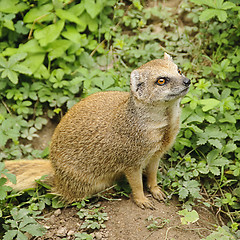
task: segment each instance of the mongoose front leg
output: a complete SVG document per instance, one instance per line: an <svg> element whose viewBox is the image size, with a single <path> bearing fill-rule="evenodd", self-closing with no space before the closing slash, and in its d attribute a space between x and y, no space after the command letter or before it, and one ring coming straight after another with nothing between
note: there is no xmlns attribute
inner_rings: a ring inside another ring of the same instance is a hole
<svg viewBox="0 0 240 240"><path fill-rule="evenodd" d="M143 191L142 172L142 171L140 167L138 168L125 171L125 174L128 181L131 187L132 191L133 199L134 201L137 205L138 206L143 209L146 208L154 209L154 207L153 205L147 197L146 198Z"/></svg>
<svg viewBox="0 0 240 240"><path fill-rule="evenodd" d="M157 184L157 174L159 163L160 156L156 154L157 155L153 156L148 165L146 169L147 185L151 193L156 200L161 201L159 200L164 200L166 196L159 186Z"/></svg>

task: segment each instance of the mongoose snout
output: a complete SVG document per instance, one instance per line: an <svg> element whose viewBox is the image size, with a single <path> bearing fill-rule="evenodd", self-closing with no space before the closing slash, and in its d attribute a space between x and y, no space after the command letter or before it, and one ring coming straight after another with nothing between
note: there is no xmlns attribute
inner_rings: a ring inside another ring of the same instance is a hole
<svg viewBox="0 0 240 240"><path fill-rule="evenodd" d="M185 77L183 80L184 85L187 87L191 84L191 83L190 79L189 79Z"/></svg>

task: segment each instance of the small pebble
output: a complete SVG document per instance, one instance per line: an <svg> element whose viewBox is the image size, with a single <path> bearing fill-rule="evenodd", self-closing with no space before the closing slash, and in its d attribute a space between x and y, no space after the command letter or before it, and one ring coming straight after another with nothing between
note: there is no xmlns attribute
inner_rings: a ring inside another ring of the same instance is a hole
<svg viewBox="0 0 240 240"><path fill-rule="evenodd" d="M44 225L45 229L49 230L51 227L47 225Z"/></svg>
<svg viewBox="0 0 240 240"><path fill-rule="evenodd" d="M65 227L61 227L61 229L60 227L56 233L57 236L61 237L65 237L67 234L67 229Z"/></svg>
<svg viewBox="0 0 240 240"><path fill-rule="evenodd" d="M59 216L61 213L61 209L57 209L55 212L54 210L54 214L55 216Z"/></svg>
<svg viewBox="0 0 240 240"><path fill-rule="evenodd" d="M95 237L97 240L101 240L102 238L102 233L101 232L97 232L95 233Z"/></svg>
<svg viewBox="0 0 240 240"><path fill-rule="evenodd" d="M67 234L67 236L73 236L75 232L72 230L70 230Z"/></svg>
<svg viewBox="0 0 240 240"><path fill-rule="evenodd" d="M54 215L51 215L49 219L49 221L52 225L53 224L57 221L56 220Z"/></svg>

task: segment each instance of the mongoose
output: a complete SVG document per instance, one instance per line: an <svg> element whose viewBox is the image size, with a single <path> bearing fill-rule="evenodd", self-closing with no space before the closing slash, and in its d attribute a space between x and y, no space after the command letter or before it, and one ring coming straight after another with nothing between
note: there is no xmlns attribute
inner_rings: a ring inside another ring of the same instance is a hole
<svg viewBox="0 0 240 240"><path fill-rule="evenodd" d="M50 147L50 157L51 163L47 160L37 160L35 167L34 160L6 161L6 168L13 172L20 168L26 168L25 174L29 175L29 180L34 177L30 168L37 168L37 175L49 173L53 175L53 192L59 194L68 202L77 201L95 194L113 184L121 175L125 175L131 187L134 202L141 208L153 208L152 202L144 194L143 190L142 173L146 174L148 188L155 199L162 200L165 196L161 189L157 184L157 172L160 158L173 144L179 130L180 108L180 100L188 91L191 81L183 75L169 55L165 53L163 59L152 60L131 72L130 93L114 91L96 93L82 100L71 108L61 120L53 135ZM21 182L26 177L18 178Z"/></svg>

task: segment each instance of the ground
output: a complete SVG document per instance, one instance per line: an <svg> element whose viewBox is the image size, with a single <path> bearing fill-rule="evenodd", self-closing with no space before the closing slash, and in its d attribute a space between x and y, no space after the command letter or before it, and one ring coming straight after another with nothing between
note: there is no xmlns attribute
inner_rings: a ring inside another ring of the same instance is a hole
<svg viewBox="0 0 240 240"><path fill-rule="evenodd" d="M202 207L198 207L197 211L199 214L199 220L193 224L185 225L181 224L180 216L176 213L181 209L181 204L175 199L171 200L167 203L155 201L149 194L148 197L154 202L155 210L146 209L144 210L136 206L131 199L123 198L116 200L99 200L98 202L104 209L103 211L108 214L109 219L105 222L106 228L92 233L93 239L124 240L146 240L154 240L158 239L163 240L199 240L210 234L214 224L218 225L217 220L214 215L209 209ZM81 231L82 220L77 216L78 209L75 207L62 208L64 209L50 210L44 214L45 219L40 221L47 229L47 233L37 240L50 239L74 239L74 234ZM34 145L43 149L48 145L54 130L56 124L49 121L49 122L39 134L39 138L34 139L33 145ZM146 220L152 216L153 220L157 220L162 227L156 230L149 231L146 227L153 222Z"/></svg>
<svg viewBox="0 0 240 240"><path fill-rule="evenodd" d="M207 209L202 208L197 210L199 214L200 219L195 223L187 225L181 225L180 217L177 213L180 209L176 200L172 200L167 204L158 202L153 199L156 210L144 209L146 210L141 209L134 204L131 199L123 199L116 201L104 201L100 202L102 207L104 207L104 211L108 214L109 219L105 223L107 228L96 231L91 234L95 239L110 240L154 240L158 239L163 240L199 240L210 234L214 224L217 224L217 221L212 213ZM74 234L80 231L82 222L78 217L76 208L70 207L72 208L67 208L51 211L45 215L46 219L40 222L48 229L44 237L38 238L38 240L49 239L74 239ZM150 231L146 227L152 223L152 221L146 221L151 216L159 221L161 226L161 221L167 223L162 228Z"/></svg>

